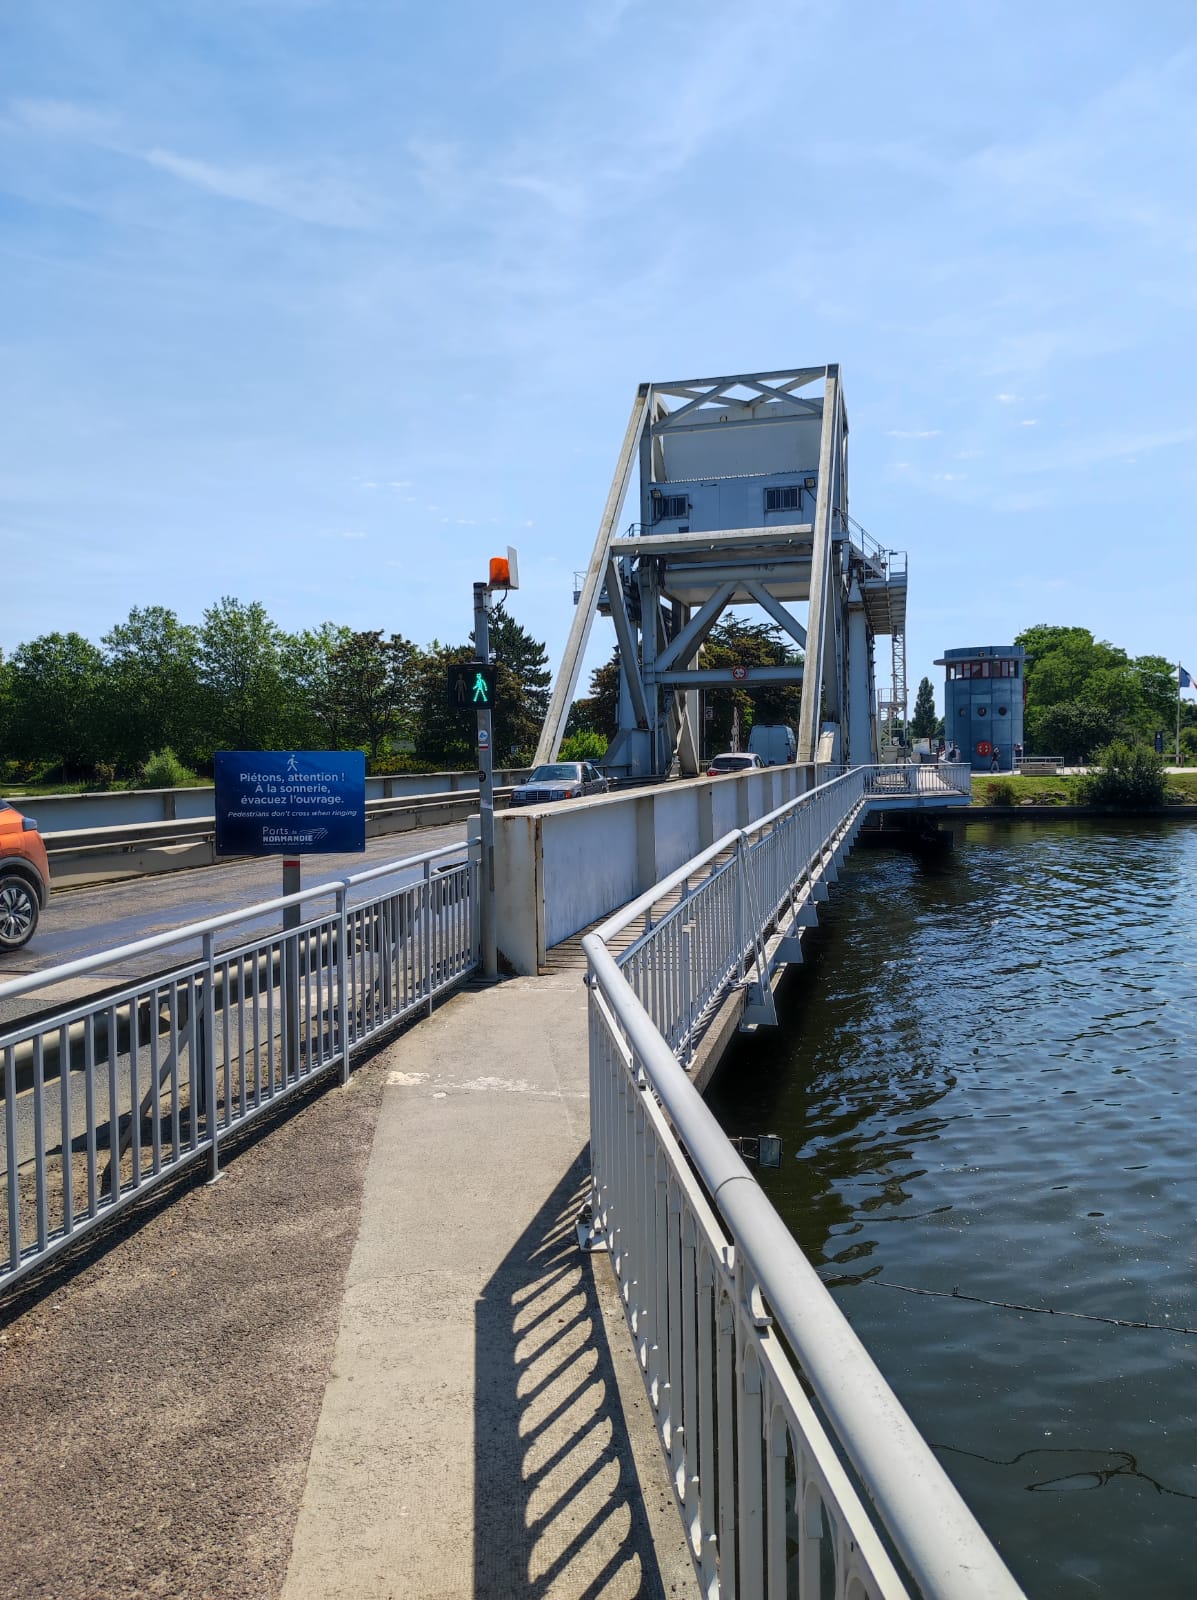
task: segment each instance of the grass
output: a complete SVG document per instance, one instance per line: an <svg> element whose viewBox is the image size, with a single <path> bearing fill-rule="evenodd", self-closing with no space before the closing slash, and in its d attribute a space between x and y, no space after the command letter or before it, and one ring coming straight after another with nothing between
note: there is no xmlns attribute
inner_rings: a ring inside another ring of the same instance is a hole
<svg viewBox="0 0 1197 1600"><path fill-rule="evenodd" d="M972 805L977 806L989 805L989 785L999 782L1010 785L1015 795L1014 804L1047 807L1080 804L1079 787L1081 780L1073 776L1031 776L978 773L972 777ZM1170 804L1197 805L1197 770L1180 774L1170 774L1167 779Z"/></svg>

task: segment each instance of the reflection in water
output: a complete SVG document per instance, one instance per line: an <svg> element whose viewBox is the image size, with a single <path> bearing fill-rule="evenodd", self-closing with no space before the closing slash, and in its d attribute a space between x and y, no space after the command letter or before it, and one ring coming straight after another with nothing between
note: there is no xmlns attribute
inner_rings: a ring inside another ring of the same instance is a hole
<svg viewBox="0 0 1197 1600"><path fill-rule="evenodd" d="M1197 830L1185 823L987 825L959 831L957 850L932 857L858 851L781 996L783 1025L739 1040L707 1096L729 1133L780 1132L786 1149L781 1170L759 1174L764 1187L928 1438L944 1439L945 1462L1031 1596L1063 1600L1133 1588L1139 1600L1187 1593L1197 1537L1176 1502L1197 1495L1197 1345L1154 1329L1197 1326L1197 1270L1192 1241L1197 1182L1191 1147L1197 1112L1197 942L1190 933L1197 892ZM1104 1487L1106 1495L1055 1495L1034 1513L1022 1488ZM883 1278L930 1292L861 1296L858 1286ZM1064 1471L1062 1435L1085 1464ZM1047 1304L1072 1318L1031 1314ZM1115 1496L1121 1517L1099 1509ZM1032 1467L1029 1485L1011 1467Z"/></svg>

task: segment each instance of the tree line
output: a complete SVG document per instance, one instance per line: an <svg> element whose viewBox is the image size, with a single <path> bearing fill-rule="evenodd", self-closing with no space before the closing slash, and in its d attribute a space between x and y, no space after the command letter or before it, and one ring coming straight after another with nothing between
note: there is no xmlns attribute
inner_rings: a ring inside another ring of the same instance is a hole
<svg viewBox="0 0 1197 1600"><path fill-rule="evenodd" d="M151 758L168 749L188 768L208 773L215 749L364 749L374 771L462 769L475 765L474 718L449 707L445 688L449 667L474 655L473 643L418 645L398 633L353 630L331 623L291 634L275 624L262 604L226 597L205 611L200 625L185 624L165 606L136 607L96 645L76 632L47 634L19 646L0 666L0 774L6 783L44 778L102 782L136 777ZM551 680L545 647L504 612L495 612L489 634L498 669L493 734L496 761L520 766L530 760L547 707Z"/></svg>
<svg viewBox="0 0 1197 1600"><path fill-rule="evenodd" d="M164 750L198 773L209 772L215 749L362 748L373 771L469 769L476 763L473 718L449 706L445 690L449 666L474 656L473 642L417 644L397 632L357 631L333 623L290 634L271 620L263 604L224 597L191 626L163 606L136 607L95 644L75 632L43 634L0 660L0 780L9 785L39 778L99 783L135 778ZM1114 741L1149 745L1161 731L1167 752L1175 746L1176 666L1157 654L1134 657L1082 628L1040 624L1016 636L1026 651L1025 751L1083 763ZM500 609L489 626L498 672L493 738L498 764L526 765L532 757L548 705L551 682L546 647ZM796 723L800 687L781 685L754 693L730 686L703 694L703 750L708 753L729 748L737 720L744 745L753 722ZM714 627L701 652L703 667L797 664L802 656L774 625L731 617ZM589 694L572 704L563 755L600 759L617 726L619 650L591 675ZM929 678L920 682L909 732L918 738L942 732ZM1181 704L1182 753L1197 757L1197 705Z"/></svg>

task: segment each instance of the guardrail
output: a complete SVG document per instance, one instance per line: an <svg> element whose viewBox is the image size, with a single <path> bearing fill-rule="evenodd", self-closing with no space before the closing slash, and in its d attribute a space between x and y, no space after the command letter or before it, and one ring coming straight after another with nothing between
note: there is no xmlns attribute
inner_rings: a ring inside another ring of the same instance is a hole
<svg viewBox="0 0 1197 1600"><path fill-rule="evenodd" d="M459 844L380 866L322 885L1 984L0 1000L15 998L111 964L187 943L200 945L199 957L104 995L17 1025L0 1037L5 1199L0 1239L0 1290L4 1290L185 1167L206 1158L212 1179L219 1175L221 1142L334 1068L347 1080L352 1052L395 1023L420 1010L478 966L477 855ZM365 884L401 873L419 873L418 879L350 905L350 894ZM266 916L274 925L267 932L238 937L218 950L217 937ZM303 902L332 899L332 909L303 921Z"/></svg>
<svg viewBox="0 0 1197 1600"><path fill-rule="evenodd" d="M117 878L153 874L216 864L214 819L211 815L57 831L42 834L49 857L52 881L55 887L74 887ZM423 797L367 800L366 807L366 833L368 838L463 820L477 810L477 791L465 789L453 794L434 794ZM509 803L510 787L495 790L495 806L502 807Z"/></svg>
<svg viewBox="0 0 1197 1600"><path fill-rule="evenodd" d="M758 962L763 917L811 892L871 805L875 768L833 779L746 829L729 833L582 941L590 970L591 1236L609 1249L697 1574L705 1596L784 1594L899 1600L914 1591L937 1600L1013 1600L1021 1591L679 1063L696 1017ZM616 959L606 945L641 918L644 932Z"/></svg>

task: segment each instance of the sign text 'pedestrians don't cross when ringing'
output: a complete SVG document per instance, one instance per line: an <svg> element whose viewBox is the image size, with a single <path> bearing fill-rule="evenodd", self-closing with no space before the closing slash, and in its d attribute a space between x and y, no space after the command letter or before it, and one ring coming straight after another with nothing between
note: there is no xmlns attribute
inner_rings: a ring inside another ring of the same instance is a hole
<svg viewBox="0 0 1197 1600"><path fill-rule="evenodd" d="M451 664L447 670L447 701L450 708L465 711L487 711L493 709L495 701L496 667L492 664L476 660Z"/></svg>
<svg viewBox="0 0 1197 1600"><path fill-rule="evenodd" d="M322 854L365 851L365 757L361 751L216 752L214 755L216 854L242 856Z"/></svg>

